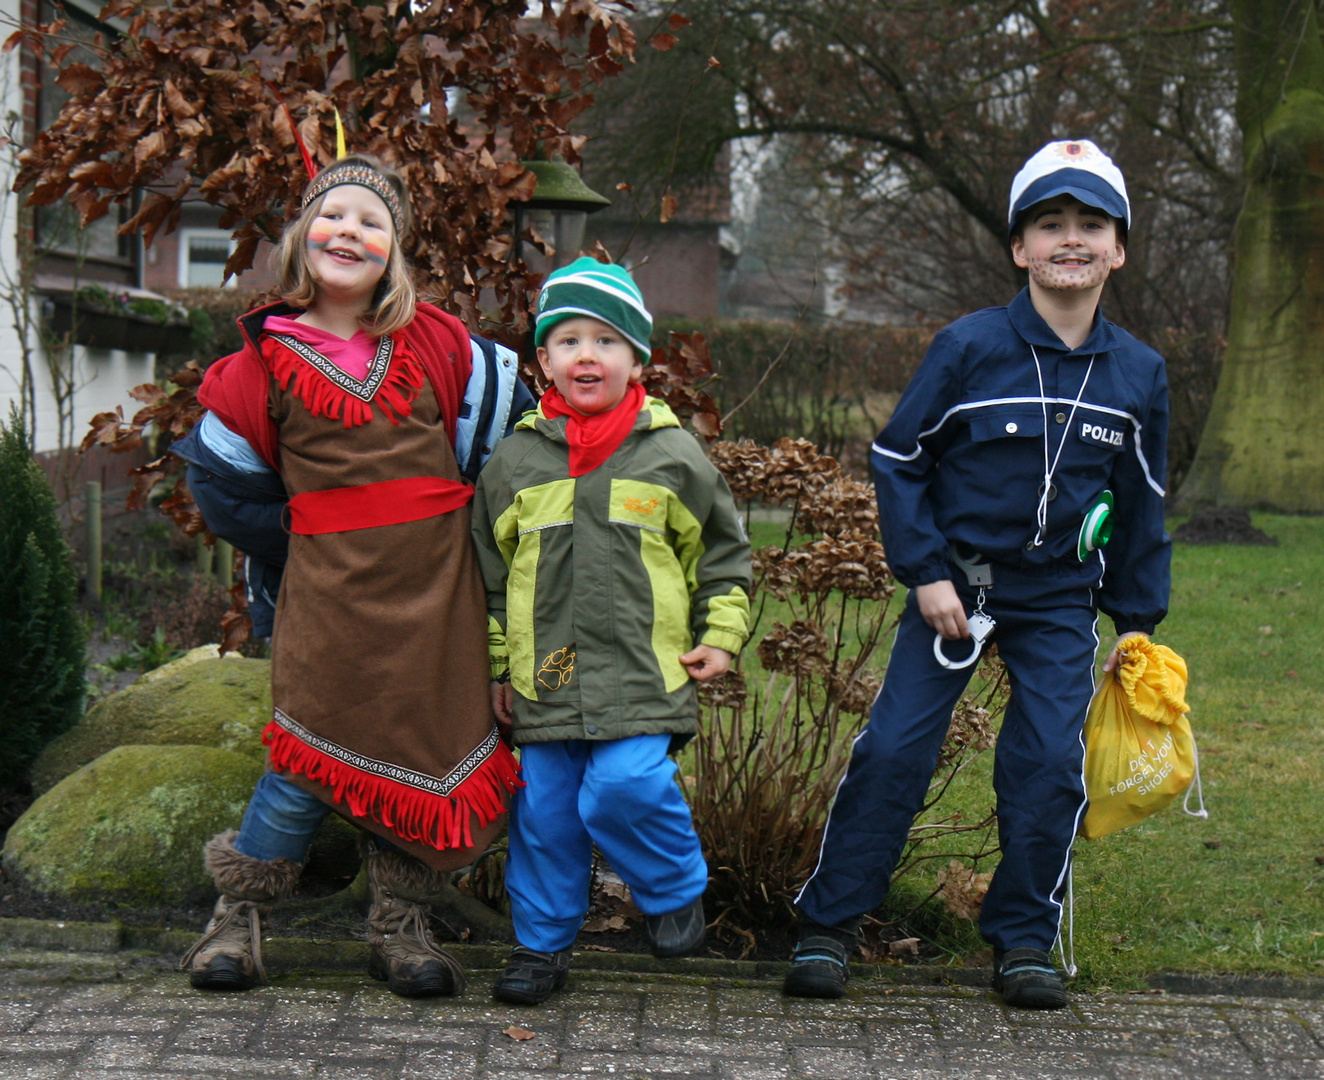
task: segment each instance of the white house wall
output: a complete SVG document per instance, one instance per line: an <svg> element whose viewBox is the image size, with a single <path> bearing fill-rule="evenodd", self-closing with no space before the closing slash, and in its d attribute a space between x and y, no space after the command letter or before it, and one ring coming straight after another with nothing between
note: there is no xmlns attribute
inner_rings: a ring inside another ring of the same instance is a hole
<svg viewBox="0 0 1324 1080"><path fill-rule="evenodd" d="M122 406L129 417L141 406L130 398L129 391L135 386L154 380L154 356L150 353L130 353L119 350L87 349L77 345L73 351L74 372L71 431L65 436L75 448L87 430L92 415ZM21 404L23 349L9 297L18 279L17 222L18 196L10 192L15 169L14 147L0 148L0 419L8 420L11 404ZM31 364L36 394L36 416L30 421L37 453L61 450L57 404L45 358L34 340ZM23 116L19 49L0 54L0 105L7 130L10 118ZM0 26L13 26L21 17L19 0L0 0ZM28 300L34 325L40 313L41 297L35 296ZM12 133L22 139L20 129Z"/></svg>

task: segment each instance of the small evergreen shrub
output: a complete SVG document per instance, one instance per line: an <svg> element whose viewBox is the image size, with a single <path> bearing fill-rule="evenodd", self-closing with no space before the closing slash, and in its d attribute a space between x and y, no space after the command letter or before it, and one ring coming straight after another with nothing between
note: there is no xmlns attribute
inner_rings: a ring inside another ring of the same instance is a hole
<svg viewBox="0 0 1324 1080"><path fill-rule="evenodd" d="M85 688L85 634L76 610L77 580L58 520L54 493L31 453L27 430L16 410L12 410L8 426L0 421L0 786L13 788L24 781L28 768L49 741L73 725L83 712Z"/></svg>

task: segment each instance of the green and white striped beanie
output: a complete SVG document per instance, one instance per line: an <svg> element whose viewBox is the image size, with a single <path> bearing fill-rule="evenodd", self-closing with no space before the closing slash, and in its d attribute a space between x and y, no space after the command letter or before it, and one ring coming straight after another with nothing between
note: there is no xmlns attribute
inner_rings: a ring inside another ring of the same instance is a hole
<svg viewBox="0 0 1324 1080"><path fill-rule="evenodd" d="M534 338L535 347L541 347L554 325L569 318L588 316L611 325L627 339L645 365L649 362L651 351L649 341L654 320L644 305L642 294L627 270L615 264L602 263L590 257L583 257L549 275L544 284L538 300Z"/></svg>

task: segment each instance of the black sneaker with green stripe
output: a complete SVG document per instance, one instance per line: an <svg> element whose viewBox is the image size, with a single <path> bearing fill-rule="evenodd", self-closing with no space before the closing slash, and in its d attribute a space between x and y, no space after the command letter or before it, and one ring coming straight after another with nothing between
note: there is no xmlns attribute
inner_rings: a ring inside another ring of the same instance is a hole
<svg viewBox="0 0 1324 1080"><path fill-rule="evenodd" d="M849 974L849 962L858 942L858 923L838 926L824 926L802 919L799 940L793 952L792 959L783 983L783 993L790 996L821 998L840 998L844 993Z"/></svg>
<svg viewBox="0 0 1324 1080"><path fill-rule="evenodd" d="M1021 947L1008 950L994 949L993 989L1001 994L1008 1005L1029 1009L1058 1009L1067 1005L1067 993L1062 979L1047 952L1029 947Z"/></svg>

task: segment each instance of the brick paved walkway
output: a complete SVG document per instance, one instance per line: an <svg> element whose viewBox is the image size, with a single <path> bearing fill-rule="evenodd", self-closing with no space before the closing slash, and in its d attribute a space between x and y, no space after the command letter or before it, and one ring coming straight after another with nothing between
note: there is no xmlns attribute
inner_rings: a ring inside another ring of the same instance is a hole
<svg viewBox="0 0 1324 1080"><path fill-rule="evenodd" d="M321 1080L547 1080L572 1077L663 1078L670 1080L985 1080L1240 1078L1324 1078L1324 1001L1177 995L1074 996L1071 1008L1043 1015L1007 1009L986 988L903 986L877 978L856 979L843 1002L784 1000L775 978L741 980L722 976L575 972L568 990L540 1008L498 1006L487 998L493 971L477 971L462 998L406 1002L357 972L329 972L279 977L268 987L237 995L198 993L159 956L128 952L72 953L19 949L0 952L0 1080L215 1080L288 1077ZM535 1033L519 1042L503 1032L515 1024ZM596 954L580 954L577 965L590 966Z"/></svg>

